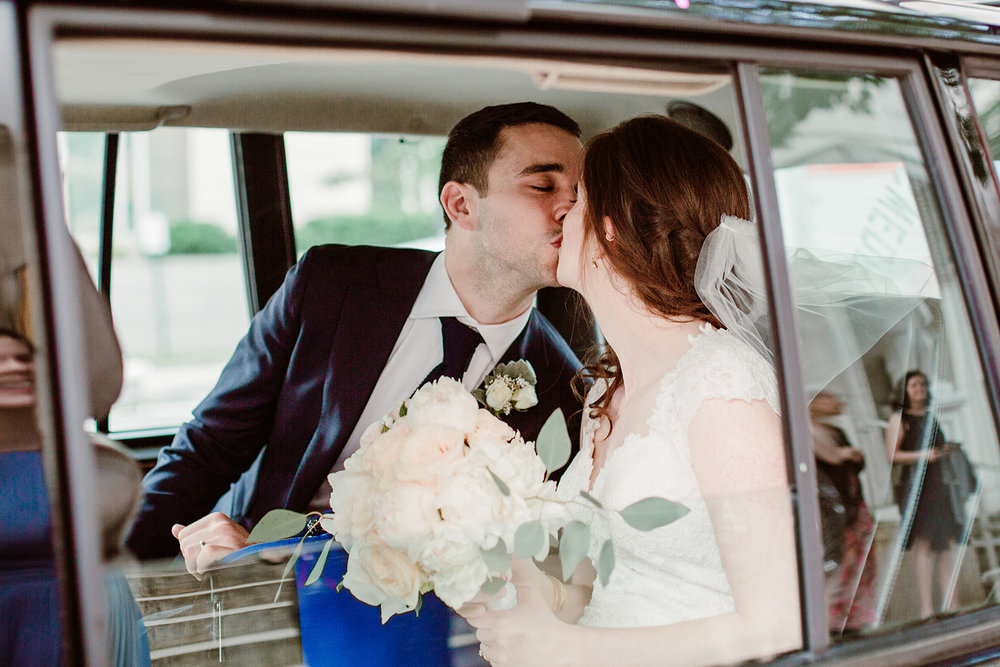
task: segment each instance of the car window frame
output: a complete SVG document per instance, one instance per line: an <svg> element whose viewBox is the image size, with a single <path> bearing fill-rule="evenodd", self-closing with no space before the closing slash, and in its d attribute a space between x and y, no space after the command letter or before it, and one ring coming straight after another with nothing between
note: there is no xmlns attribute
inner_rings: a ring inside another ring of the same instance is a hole
<svg viewBox="0 0 1000 667"><path fill-rule="evenodd" d="M744 148L753 177L769 275L778 348L778 370L793 490L801 498L815 492L815 474L808 442L807 420L786 272L783 261L781 235L762 106L749 103L760 67L816 68L839 72L846 69L898 77L956 258L963 280L969 289L962 293L980 343L980 353L996 358L997 324L980 292L989 287L975 243L965 190L944 134L935 122L941 109L927 83L927 73L916 52L880 53L877 57L831 43L824 53L720 34L634 34L627 25L595 38L578 24L529 26L519 30L497 30L493 23L455 23L411 19L418 30L402 30L382 18L348 16L337 22L280 19L263 24L236 14L185 13L150 10L41 6L29 9L27 66L34 125L28 136L38 140L38 163L33 170L46 229L62 223L55 135L59 122L52 78L51 42L62 34L105 35L140 31L144 34L241 42L262 38L272 42L383 48L448 48L455 53L484 53L491 49L513 53L543 53L554 58L610 60L650 65L654 62L736 63L737 104L742 115ZM812 568L818 552L818 509L812 502L796 504L800 547L800 575L804 577L806 637L803 648L788 659L829 654L841 656L883 643L883 638L863 639L848 645L830 647ZM56 293L47 330L55 344L54 387L60 406L56 416L64 426L83 414L79 389L83 383L82 341L71 325L76 311ZM94 487L93 470L70 457L82 437L66 427L56 445L61 455L64 490L73 500L56 508L75 527L64 556L74 558L76 573L84 573L83 563L92 563L99 545L84 533L86 512L78 509L92 506ZM99 600L84 576L66 583L81 601L76 611L70 609L69 622L82 628L83 654L96 656L95 618L100 619ZM50 285L65 285L73 281L54 261L44 267ZM954 632L961 624L945 620L934 629L934 635L951 633L964 641L983 632ZM998 414L996 369L986 367L995 421ZM1000 626L1000 608L971 614L985 613ZM49 257L60 257L68 250L52 247ZM628 46L627 58L622 55L622 39ZM950 634L944 650L955 647Z"/></svg>

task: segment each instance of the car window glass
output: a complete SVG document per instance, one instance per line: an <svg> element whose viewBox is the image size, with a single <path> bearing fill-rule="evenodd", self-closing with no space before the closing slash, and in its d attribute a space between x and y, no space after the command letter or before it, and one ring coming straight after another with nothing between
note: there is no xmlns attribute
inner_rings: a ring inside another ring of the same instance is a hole
<svg viewBox="0 0 1000 667"><path fill-rule="evenodd" d="M969 78L968 85L973 103L975 107L994 161L1000 160L1000 81L989 79Z"/></svg>
<svg viewBox="0 0 1000 667"><path fill-rule="evenodd" d="M995 602L997 525L990 519L1000 502L997 441L973 333L931 183L904 102L899 81L889 78L767 70L761 78L773 152L774 172L793 293L798 302L798 332L817 463L830 634L836 639L881 630ZM905 396L900 387L908 376L913 385Z"/></svg>
<svg viewBox="0 0 1000 667"><path fill-rule="evenodd" d="M160 128L152 131L123 133L120 138L113 229L110 299L116 327L125 359L125 378L122 394L108 417L111 433L138 429L176 426L190 417L190 411L215 383L220 370L249 323L245 284L236 239L236 212L228 132L214 129ZM61 133L60 143L67 217L71 231L96 279L105 135L98 133Z"/></svg>
<svg viewBox="0 0 1000 667"><path fill-rule="evenodd" d="M288 132L284 134L290 195L296 244L299 255L315 244L338 243L350 245L402 245L438 250L443 248L444 224L438 198L438 182L444 137L379 135L354 133L318 133Z"/></svg>

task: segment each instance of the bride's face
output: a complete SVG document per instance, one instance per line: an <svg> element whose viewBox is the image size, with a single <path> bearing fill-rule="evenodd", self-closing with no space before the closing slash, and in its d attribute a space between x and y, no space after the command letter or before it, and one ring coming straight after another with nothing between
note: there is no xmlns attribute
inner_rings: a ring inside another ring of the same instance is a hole
<svg viewBox="0 0 1000 667"><path fill-rule="evenodd" d="M585 190L581 181L578 185L576 202L563 220L563 236L558 258L557 279L560 285L582 292L582 265L589 261L590 256L587 252L592 243L585 243L584 224L584 215L586 208Z"/></svg>

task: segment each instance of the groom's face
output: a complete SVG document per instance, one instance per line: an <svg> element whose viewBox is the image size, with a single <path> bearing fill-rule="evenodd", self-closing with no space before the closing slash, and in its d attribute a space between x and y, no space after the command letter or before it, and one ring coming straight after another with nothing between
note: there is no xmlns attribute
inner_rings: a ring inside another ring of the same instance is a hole
<svg viewBox="0 0 1000 667"><path fill-rule="evenodd" d="M494 271L499 280L514 281L530 290L556 284L556 270L564 217L573 205L578 174L578 163L583 144L571 133L547 124L533 123L503 129L501 149L488 172L487 195L479 198L477 207L483 260L485 270Z"/></svg>

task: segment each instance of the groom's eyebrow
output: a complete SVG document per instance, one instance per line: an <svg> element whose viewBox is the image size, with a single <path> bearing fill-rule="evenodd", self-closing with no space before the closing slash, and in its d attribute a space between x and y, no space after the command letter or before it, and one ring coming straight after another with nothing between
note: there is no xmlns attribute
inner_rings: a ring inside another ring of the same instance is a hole
<svg viewBox="0 0 1000 667"><path fill-rule="evenodd" d="M566 170L563 165L558 163L546 163L542 164L531 164L520 171L519 176L528 176L534 174L546 172L562 172Z"/></svg>

